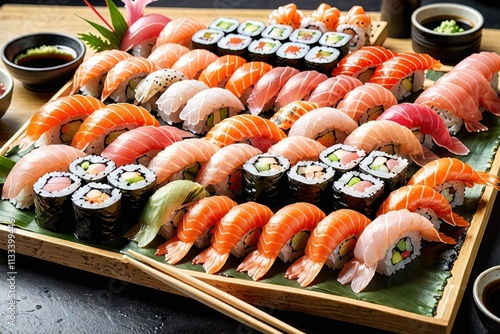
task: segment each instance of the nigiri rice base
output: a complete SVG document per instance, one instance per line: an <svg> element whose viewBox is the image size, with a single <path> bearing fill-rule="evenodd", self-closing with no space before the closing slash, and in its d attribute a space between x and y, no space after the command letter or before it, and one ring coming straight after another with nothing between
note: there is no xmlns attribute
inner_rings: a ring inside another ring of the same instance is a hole
<svg viewBox="0 0 500 334"><path fill-rule="evenodd" d="M326 260L325 264L328 268L335 269L341 269L345 263L353 257L353 251L355 247L357 239L356 234L342 241L332 252Z"/></svg>
<svg viewBox="0 0 500 334"><path fill-rule="evenodd" d="M441 225L441 221L434 210L430 208L420 208L415 212L417 213L428 219L433 224L435 229L438 231Z"/></svg>
<svg viewBox="0 0 500 334"><path fill-rule="evenodd" d="M421 236L419 232L414 231L397 239L390 248L389 247L384 257L378 262L376 271L381 274L389 276L404 268L406 264L410 263L415 258L420 255L421 243ZM399 248L401 244L404 244L404 250ZM395 258L398 262L394 263Z"/></svg>
<svg viewBox="0 0 500 334"><path fill-rule="evenodd" d="M451 207L453 208L464 204L465 190L465 183L462 181L454 180L452 181L445 181L440 185L436 186L436 190L442 194L449 202Z"/></svg>
<svg viewBox="0 0 500 334"><path fill-rule="evenodd" d="M444 121L447 127L450 134L452 135L456 135L462 127L464 123L462 119L461 118L456 116L450 112L446 110L440 108L436 106L431 106L431 107Z"/></svg>
<svg viewBox="0 0 500 334"><path fill-rule="evenodd" d="M412 93L420 90L423 86L425 79L425 75L424 71L420 70L411 74L404 78L402 78L400 82L392 87L390 90L395 96L398 101L408 96Z"/></svg>

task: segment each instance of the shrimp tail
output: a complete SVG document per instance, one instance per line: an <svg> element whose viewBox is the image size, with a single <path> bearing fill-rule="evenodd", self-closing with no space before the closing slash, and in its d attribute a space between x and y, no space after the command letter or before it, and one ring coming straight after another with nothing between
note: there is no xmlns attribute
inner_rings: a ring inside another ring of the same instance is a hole
<svg viewBox="0 0 500 334"><path fill-rule="evenodd" d="M376 270L376 266L368 266L365 264L355 260L351 260L345 264L338 276L337 280L342 284L351 283L351 289L356 293L362 291L369 283L375 274Z"/></svg>
<svg viewBox="0 0 500 334"><path fill-rule="evenodd" d="M271 267L275 260L275 257L271 258L266 257L257 250L255 250L246 257L242 263L238 266L236 270L240 272L247 271L248 275L253 278L254 281L259 280Z"/></svg>
<svg viewBox="0 0 500 334"><path fill-rule="evenodd" d="M297 282L303 287L309 285L319 273L323 267L323 263L314 262L306 256L304 255L291 265L287 270L284 276L289 279L293 279L297 278Z"/></svg>
<svg viewBox="0 0 500 334"><path fill-rule="evenodd" d="M454 212L452 214L452 221L455 225L456 226L462 227L466 227L470 225L470 224L466 219Z"/></svg>
<svg viewBox="0 0 500 334"><path fill-rule="evenodd" d="M218 253L213 247L209 247L194 258L192 262L194 264L203 264L203 267L206 273L212 274L220 270L228 259L230 253L229 252L222 254Z"/></svg>
<svg viewBox="0 0 500 334"><path fill-rule="evenodd" d="M486 186L487 185L491 186L498 190L500 190L500 178L497 176L493 174L486 172L478 172L479 176Z"/></svg>

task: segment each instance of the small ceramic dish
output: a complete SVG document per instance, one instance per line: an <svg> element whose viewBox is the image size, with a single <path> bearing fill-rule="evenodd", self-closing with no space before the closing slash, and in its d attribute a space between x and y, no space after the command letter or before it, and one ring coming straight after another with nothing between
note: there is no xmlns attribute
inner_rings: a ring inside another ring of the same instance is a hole
<svg viewBox="0 0 500 334"><path fill-rule="evenodd" d="M424 53L428 54L443 63L453 65L465 58L473 53L479 52L482 38L482 28L484 23L484 19L481 13L475 9L465 5L453 3L435 3L420 7L413 12L411 19L412 24L411 31L412 47L415 52ZM450 32L442 30L438 31L433 30L444 22L452 20L455 22L454 27L463 29L463 31L455 32Z"/></svg>
<svg viewBox="0 0 500 334"><path fill-rule="evenodd" d="M4 45L1 51L1 58L7 69L15 79L19 80L27 90L38 92L55 92L71 79L79 66L83 62L86 51L86 48L83 42L76 37L66 34L50 32L42 32L19 36L11 40Z"/></svg>
<svg viewBox="0 0 500 334"><path fill-rule="evenodd" d="M10 74L4 69L0 67L0 117L2 117L8 109L11 103L12 97L13 92L14 82Z"/></svg>
<svg viewBox="0 0 500 334"><path fill-rule="evenodd" d="M486 329L493 333L500 333L500 265L489 268L478 275L474 282L472 292L478 316Z"/></svg>

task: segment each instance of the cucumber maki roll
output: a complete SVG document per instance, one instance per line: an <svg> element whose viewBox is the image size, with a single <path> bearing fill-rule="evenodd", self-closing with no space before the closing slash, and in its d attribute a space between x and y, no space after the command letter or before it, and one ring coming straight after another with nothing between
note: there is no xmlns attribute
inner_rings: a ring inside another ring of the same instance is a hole
<svg viewBox="0 0 500 334"><path fill-rule="evenodd" d="M204 49L217 54L218 47L216 46L220 39L224 37L224 33L220 30L214 29L201 29L195 33L192 37L192 43L194 49Z"/></svg>
<svg viewBox="0 0 500 334"><path fill-rule="evenodd" d="M291 42L301 43L309 45L311 47L317 45L323 33L319 30L315 29L302 28L298 28L293 31L289 38Z"/></svg>
<svg viewBox="0 0 500 334"><path fill-rule="evenodd" d="M385 152L376 150L372 152L359 163L359 170L365 173L370 174L383 180L385 184L385 195L388 195L390 192L399 188L407 183L407 173L409 162L407 159L395 155L391 155Z"/></svg>
<svg viewBox="0 0 500 334"><path fill-rule="evenodd" d="M265 30L262 32L261 36L264 38L269 38L283 42L281 43L288 41L289 37L292 33L294 29L290 26L281 24L273 24L268 26L267 26Z"/></svg>
<svg viewBox="0 0 500 334"><path fill-rule="evenodd" d="M107 175L116 168L116 164L112 160L99 155L90 154L76 159L70 163L69 167L69 171L77 176L82 179L83 183L96 182L106 182Z"/></svg>
<svg viewBox="0 0 500 334"><path fill-rule="evenodd" d="M315 46L306 54L305 59L306 70L315 70L326 75L330 75L335 67L337 66L340 56L340 52L336 49L332 47L322 46Z"/></svg>
<svg viewBox="0 0 500 334"><path fill-rule="evenodd" d="M330 31L331 32L325 32L321 37L318 44L325 46L336 48L340 54L339 58L341 59L348 54L350 50L349 43L353 35L343 33Z"/></svg>
<svg viewBox="0 0 500 334"><path fill-rule="evenodd" d="M275 63L276 53L279 48L282 44L280 41L267 38L262 38L254 41L249 45L248 51L249 61L262 61L272 65L276 64Z"/></svg>
<svg viewBox="0 0 500 334"><path fill-rule="evenodd" d="M119 189L122 194L122 202L124 218L129 222L135 222L143 207L151 195L155 192L157 185L157 178L155 173L144 166L139 164L127 164L119 167L111 172L107 177L108 183L112 186Z"/></svg>
<svg viewBox="0 0 500 334"><path fill-rule="evenodd" d="M104 183L91 182L84 185L75 191L71 197L75 223L74 235L78 239L84 242L98 244L107 242L117 237L122 231L121 208L121 201L122 195L120 190Z"/></svg>
<svg viewBox="0 0 500 334"><path fill-rule="evenodd" d="M293 202L308 202L316 205L320 207L325 211L327 205L325 205L326 200L331 197L332 186L335 173L333 168L320 162L314 161L300 161L290 168L287 174L291 200Z"/></svg>
<svg viewBox="0 0 500 334"><path fill-rule="evenodd" d="M368 174L355 171L350 171L343 174L341 178L333 183L333 205L336 210L343 209L353 209L361 213L370 218L374 218L379 205L383 199L384 189L384 182L380 179Z"/></svg>
<svg viewBox="0 0 500 334"><path fill-rule="evenodd" d="M47 230L60 233L65 232L71 232L74 227L71 199L72 194L81 186L81 179L75 175L68 172L48 172L39 178L35 183L33 187L35 195L34 199L35 221L39 226Z"/></svg>
<svg viewBox="0 0 500 334"><path fill-rule="evenodd" d="M216 19L209 24L207 28L220 30L224 33L227 34L232 33L236 31L240 23L239 20L232 18L225 17L221 17L221 18Z"/></svg>
<svg viewBox="0 0 500 334"><path fill-rule="evenodd" d="M283 201L284 197L286 198L285 192L287 191L286 182L287 184L286 174L290 167L290 163L288 159L282 156L276 156L268 154L258 154L244 163L242 169L243 178L242 183L242 196L248 201L253 201L267 205L272 205Z"/></svg>
<svg viewBox="0 0 500 334"><path fill-rule="evenodd" d="M264 22L256 20L246 20L242 22L241 22L239 26L237 28L237 33L243 35L251 37L252 39L256 39L260 37L262 32L266 29L266 25Z"/></svg>
<svg viewBox="0 0 500 334"><path fill-rule="evenodd" d="M331 146L322 151L319 156L319 160L327 165L332 167L336 172L335 179L338 179L345 173L352 170L357 170L359 164L366 155L366 151L357 149L353 146L339 143Z"/></svg>

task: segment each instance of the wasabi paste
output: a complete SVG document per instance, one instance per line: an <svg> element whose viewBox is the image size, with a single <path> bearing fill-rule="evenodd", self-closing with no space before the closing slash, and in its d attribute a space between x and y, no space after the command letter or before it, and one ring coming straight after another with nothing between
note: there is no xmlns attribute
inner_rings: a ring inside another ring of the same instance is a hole
<svg viewBox="0 0 500 334"><path fill-rule="evenodd" d="M440 26L434 28L434 31L444 33L455 33L462 32L465 30L464 29L458 26L456 21L452 19L450 20L446 20L441 22Z"/></svg>

